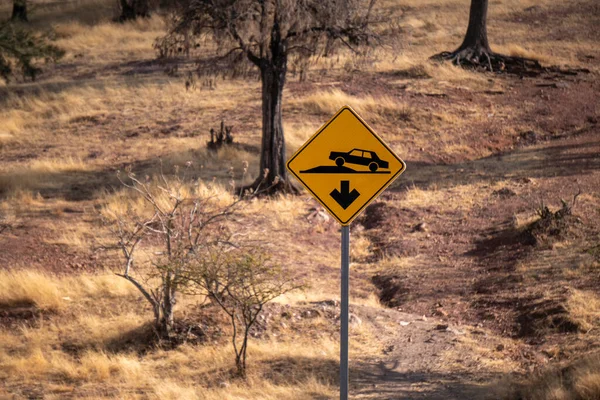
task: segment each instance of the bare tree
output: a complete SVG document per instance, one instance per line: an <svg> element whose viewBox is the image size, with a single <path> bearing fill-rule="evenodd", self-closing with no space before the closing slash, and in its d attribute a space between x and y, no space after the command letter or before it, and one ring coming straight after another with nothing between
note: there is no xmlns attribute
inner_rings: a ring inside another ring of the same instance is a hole
<svg viewBox="0 0 600 400"><path fill-rule="evenodd" d="M27 7L27 0L13 0L13 8L12 13L11 20L14 21L28 22Z"/></svg>
<svg viewBox="0 0 600 400"><path fill-rule="evenodd" d="M188 281L184 273L196 253L202 253L202 248L213 242L218 242L225 233L223 222L235 212L239 199L229 201L224 205L219 205L214 196L203 193L202 183L192 185L185 173L176 175L174 179L167 179L162 172L158 178L141 181L132 172L128 172L126 179L119 178L122 184L140 198L145 209L141 211L129 206L126 212L118 214L105 210L103 217L117 240L117 246L122 254L124 263L121 272L116 274L129 281L137 288L152 307L156 329L164 337L168 337L172 331L174 320L174 310L178 295L185 287ZM148 262L139 262L140 248L144 241L150 254Z"/></svg>
<svg viewBox="0 0 600 400"><path fill-rule="evenodd" d="M195 261L189 264L190 268L187 272L188 277L194 284L229 316L232 330L232 344L235 354L235 361L238 374L242 377L246 377L246 366L248 343L250 332L263 309L264 305L277 297L302 286L283 273L281 266L272 263L267 255L260 249L248 249L221 242L205 248L203 253L197 253Z"/></svg>
<svg viewBox="0 0 600 400"><path fill-rule="evenodd" d="M156 44L162 55L176 54L185 46L189 34L195 36L210 35L218 45L218 51L222 56L220 61L227 61L229 66L245 67L244 59L259 71L262 84L262 139L260 165L261 174L249 188L255 189L260 185L270 188L267 193L280 191L297 192L290 181L285 167L286 151L282 120L282 99L289 58L293 56L306 58L323 52L326 48L331 51L334 44L339 43L355 51L357 45L367 42L372 35L368 29L370 15L376 0L347 0L343 2L315 0L182 0L168 35ZM230 70L225 66L220 70Z"/></svg>
<svg viewBox="0 0 600 400"><path fill-rule="evenodd" d="M471 0L468 28L462 44L459 48L452 52L443 52L433 56L433 58L450 60L458 65L473 67L480 67L485 70L492 71L523 72L527 70L541 70L542 68L537 60L519 57L513 57L496 53L491 50L488 39L487 32L487 22L488 0Z"/></svg>

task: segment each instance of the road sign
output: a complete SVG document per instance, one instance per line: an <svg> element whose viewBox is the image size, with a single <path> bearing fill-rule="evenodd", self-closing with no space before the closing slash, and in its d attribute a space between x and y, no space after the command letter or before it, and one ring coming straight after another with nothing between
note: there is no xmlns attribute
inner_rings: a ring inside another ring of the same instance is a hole
<svg viewBox="0 0 600 400"><path fill-rule="evenodd" d="M344 226L349 225L354 218L392 182L405 170L406 165L360 117L349 106L344 106L297 151L288 162L288 168L325 208Z"/></svg>

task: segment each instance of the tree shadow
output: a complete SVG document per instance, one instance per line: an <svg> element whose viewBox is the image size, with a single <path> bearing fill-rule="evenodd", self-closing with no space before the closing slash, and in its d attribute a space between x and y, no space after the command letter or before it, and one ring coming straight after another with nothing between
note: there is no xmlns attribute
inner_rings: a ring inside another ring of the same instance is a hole
<svg viewBox="0 0 600 400"><path fill-rule="evenodd" d="M393 363L389 366L383 361L369 363L362 362L352 368L350 373L351 383L351 388L364 397L378 399L416 399L445 400L482 399L493 398L491 393L495 377L490 374L454 373L447 373L424 371L399 372L395 370L397 362ZM488 382L487 386L484 382Z"/></svg>
<svg viewBox="0 0 600 400"><path fill-rule="evenodd" d="M84 88L91 88L102 89L108 86L126 85L128 87L135 87L149 84L158 86L170 83L173 79L164 73L164 66L159 65L157 60L146 60L120 63L104 66L98 70L88 71L82 74L73 76L67 81L49 81L39 80L32 82L22 82L18 84L0 87L0 105L5 107L12 97L39 97L51 94L59 94L73 89ZM69 73L84 63L75 62L67 64L58 64L53 67L55 71ZM119 72L111 75L112 79L97 79L97 75L101 75L106 71ZM186 89L182 82L182 91Z"/></svg>
<svg viewBox="0 0 600 400"><path fill-rule="evenodd" d="M402 178L390 187L390 191L397 192L415 187L426 189L433 187L444 188L481 182L492 183L509 179L520 180L533 178L566 177L583 174L590 174L600 170L600 141L595 136L575 144L559 144L547 147L535 148L525 148L468 162L449 165L407 161L408 167ZM73 172L41 172L37 180L43 183L57 182L49 187L43 184L37 189L42 196L49 198L61 196L70 201L92 200L101 191L108 188L120 187L115 171L129 167L140 176L156 173L160 167L160 159L151 158L105 168L99 171ZM166 160L164 168L168 172L169 160L180 160L184 158L205 157L199 148L185 152L166 153L162 158ZM190 178L208 178L207 173L214 177L214 166L209 165L211 160L207 159L206 164L213 169L196 166L192 168ZM17 182L27 180L27 171L19 172L10 171L5 177ZM227 169L223 167L222 182L230 181ZM259 152L258 148L250 146L243 150ZM7 193L7 187L0 187L0 196ZM572 155L570 151L578 151Z"/></svg>
<svg viewBox="0 0 600 400"><path fill-rule="evenodd" d="M60 346L62 351L77 357L89 350L102 351L113 354L134 352L141 355L145 354L160 347L160 338L157 333L154 326L150 321L128 331L122 332L115 336L104 341L87 340L83 338L79 339L63 341Z"/></svg>
<svg viewBox="0 0 600 400"><path fill-rule="evenodd" d="M522 148L509 152L490 156L472 161L454 164L434 164L417 161L407 161L407 169L396 183L391 186L391 191L401 191L411 187L426 189L434 186L438 188L447 188L459 185L466 185L481 182L492 183L509 179L518 180L534 178L566 177L590 174L600 170L600 141L597 136L591 135L578 143L564 144L559 143L531 148Z"/></svg>
<svg viewBox="0 0 600 400"><path fill-rule="evenodd" d="M53 171L30 171L26 169L0 173L0 199L9 195L14 189L22 188L34 191L46 199L61 198L72 202L95 200L107 190L115 190L123 187L117 176L118 171L130 170L140 177L157 175L162 170L166 176L174 174L176 166L181 169L186 167L181 164L191 160L191 165L186 171L186 179L193 181L201 178L206 182L218 182L226 186L231 180L230 167L217 165L224 162L217 159L219 153L210 151L204 152L202 148L181 152L166 153L160 158L149 158L107 167L100 170L59 172ZM235 151L241 151L253 154L258 154L260 149L254 146L243 143L233 143L229 148ZM234 170L236 180L242 178L243 170Z"/></svg>
<svg viewBox="0 0 600 400"><path fill-rule="evenodd" d="M339 364L337 360L314 357L289 357L278 357L261 361L253 367L260 369L262 376L273 384L280 385L305 382L316 377L319 381L329 385L335 385L338 380L339 374Z"/></svg>

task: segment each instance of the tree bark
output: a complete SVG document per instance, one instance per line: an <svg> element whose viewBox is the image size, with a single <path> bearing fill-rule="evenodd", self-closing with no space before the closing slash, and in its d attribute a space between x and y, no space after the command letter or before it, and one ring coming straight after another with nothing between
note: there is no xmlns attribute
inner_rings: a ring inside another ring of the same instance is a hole
<svg viewBox="0 0 600 400"><path fill-rule="evenodd" d="M252 189L261 194L271 194L284 192L297 193L297 188L291 183L286 167L286 150L282 119L282 106L283 90L285 83L287 70L288 52L286 41L282 38L278 22L274 22L269 45L270 55L264 58L248 57L260 68L262 88L262 140L259 176L254 183L243 189Z"/></svg>
<svg viewBox="0 0 600 400"><path fill-rule="evenodd" d="M286 71L286 62L285 60L277 65L273 65L269 63L264 63L261 67L262 95L262 142L260 164L260 171L261 175L258 179L263 179L263 185L269 186L276 185L280 182L284 183L288 180L287 171L285 165L285 158L286 152L284 134L282 122L282 100Z"/></svg>
<svg viewBox="0 0 600 400"><path fill-rule="evenodd" d="M469 48L477 48L485 51L490 52L490 48L487 35L487 20L488 0L472 0L471 2L468 28L463 42L457 51L460 51Z"/></svg>
<svg viewBox="0 0 600 400"><path fill-rule="evenodd" d="M16 21L28 22L27 11L27 5L26 0L14 0L13 3L13 9L12 13L11 20Z"/></svg>
<svg viewBox="0 0 600 400"><path fill-rule="evenodd" d="M176 290L172 278L168 277L165 282L164 297L161 305L162 313L159 324L161 333L164 337L168 337L173 330L174 324L174 308L176 300Z"/></svg>

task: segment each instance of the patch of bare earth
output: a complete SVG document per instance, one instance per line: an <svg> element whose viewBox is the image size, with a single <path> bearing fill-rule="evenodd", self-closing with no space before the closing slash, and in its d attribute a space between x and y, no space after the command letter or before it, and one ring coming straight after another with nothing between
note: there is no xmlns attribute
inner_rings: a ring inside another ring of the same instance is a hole
<svg viewBox="0 0 600 400"><path fill-rule="evenodd" d="M550 141L480 160L447 166L414 165L403 178L416 185L399 184L396 191L384 196L385 201L371 205L360 220L372 242L375 254L388 268L379 270L372 278L383 303L398 310L441 320L467 330L480 328L509 339L515 347L499 346L497 352L507 362L511 361L529 371L553 362L565 361L598 347L600 339L592 327L599 322L594 306L599 286L597 270L600 266L596 250L599 237L600 215L597 187L600 182L600 130L594 124L587 133ZM420 194L418 186L432 188L429 194L442 190L444 202L421 206L410 198ZM570 206L576 193L580 193L570 214L561 215L561 198ZM470 190L469 197L454 195L455 188L464 186ZM536 211L549 206L552 217L540 218ZM464 208L460 201L478 199ZM403 352L418 344L404 343ZM393 262L385 263L385 259L391 257ZM503 375L496 372L496 379Z"/></svg>

